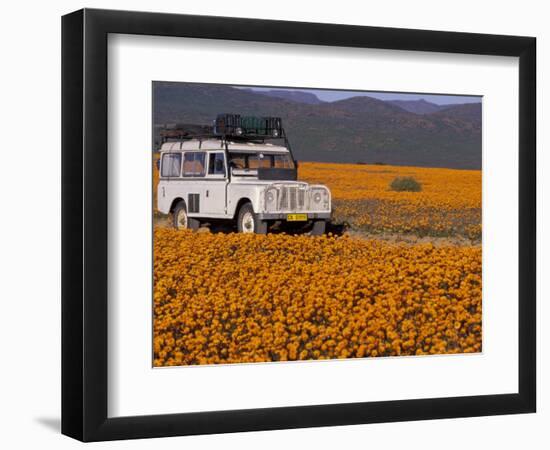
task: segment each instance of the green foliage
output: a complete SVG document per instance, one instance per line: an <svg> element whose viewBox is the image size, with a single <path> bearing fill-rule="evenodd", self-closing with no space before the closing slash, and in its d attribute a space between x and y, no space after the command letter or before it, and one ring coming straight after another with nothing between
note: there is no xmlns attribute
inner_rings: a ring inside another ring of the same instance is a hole
<svg viewBox="0 0 550 450"><path fill-rule="evenodd" d="M419 192L422 190L422 186L415 178L411 177L396 177L390 184L390 189L394 191L400 191Z"/></svg>

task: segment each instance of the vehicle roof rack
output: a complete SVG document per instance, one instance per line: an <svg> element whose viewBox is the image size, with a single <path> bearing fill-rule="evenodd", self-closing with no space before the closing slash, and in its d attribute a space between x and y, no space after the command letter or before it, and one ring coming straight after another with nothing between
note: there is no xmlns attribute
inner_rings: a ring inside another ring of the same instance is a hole
<svg viewBox="0 0 550 450"><path fill-rule="evenodd" d="M161 143L167 142L171 140L180 140L191 139L195 138L199 136L206 136L210 135L213 139L212 127L207 125L187 124L177 124L171 127L166 126L160 130Z"/></svg>
<svg viewBox="0 0 550 450"><path fill-rule="evenodd" d="M279 117L268 117L242 116L238 114L219 114L213 122L213 126L194 124L176 124L169 127L167 126L160 130L161 143L195 139L200 141L199 148L202 144L202 141L210 139L219 139L228 151L228 141L239 142L260 143L264 143L268 140L283 140L284 144L294 159L291 147L282 124L282 119Z"/></svg>

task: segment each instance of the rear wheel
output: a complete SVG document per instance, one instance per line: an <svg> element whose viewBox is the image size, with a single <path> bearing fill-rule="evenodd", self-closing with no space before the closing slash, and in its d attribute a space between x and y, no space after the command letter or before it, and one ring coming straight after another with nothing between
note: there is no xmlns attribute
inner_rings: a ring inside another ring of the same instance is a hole
<svg viewBox="0 0 550 450"><path fill-rule="evenodd" d="M324 220L315 220L313 223L313 227L310 234L313 236L319 236L324 234L325 233L326 225L326 221Z"/></svg>
<svg viewBox="0 0 550 450"><path fill-rule="evenodd" d="M192 218L188 217L185 202L181 200L176 206L174 210L173 217L173 224L174 228L179 229L188 229L195 230L199 228L200 224L199 220Z"/></svg>
<svg viewBox="0 0 550 450"><path fill-rule="evenodd" d="M240 233L246 233L267 234L267 222L260 220L254 212L251 203L246 203L240 208L237 220L237 228Z"/></svg>

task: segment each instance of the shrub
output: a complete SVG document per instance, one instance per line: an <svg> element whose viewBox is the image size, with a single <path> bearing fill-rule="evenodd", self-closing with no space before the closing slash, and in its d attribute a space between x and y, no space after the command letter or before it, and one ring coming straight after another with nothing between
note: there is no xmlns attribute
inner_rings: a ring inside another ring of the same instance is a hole
<svg viewBox="0 0 550 450"><path fill-rule="evenodd" d="M422 190L422 186L417 180L412 177L396 177L390 184L390 189L394 191L400 191L419 192Z"/></svg>

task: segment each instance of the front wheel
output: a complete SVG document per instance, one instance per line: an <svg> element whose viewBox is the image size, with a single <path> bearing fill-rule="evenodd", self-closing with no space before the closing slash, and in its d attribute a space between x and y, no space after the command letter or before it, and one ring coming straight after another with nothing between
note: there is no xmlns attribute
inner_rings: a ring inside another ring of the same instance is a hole
<svg viewBox="0 0 550 450"><path fill-rule="evenodd" d="M246 233L267 234L267 222L260 220L254 212L251 203L246 203L240 208L239 213L237 219L237 228L240 233Z"/></svg>
<svg viewBox="0 0 550 450"><path fill-rule="evenodd" d="M173 217L173 222L174 228L179 229L188 229L195 230L199 228L200 222L196 219L188 217L185 203L181 200L176 206L174 210Z"/></svg>

